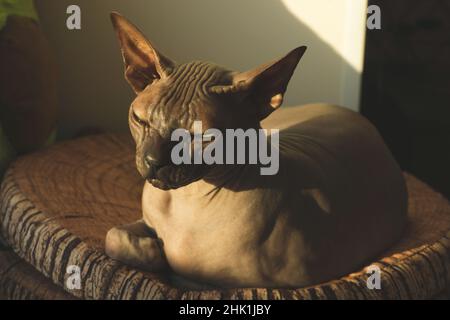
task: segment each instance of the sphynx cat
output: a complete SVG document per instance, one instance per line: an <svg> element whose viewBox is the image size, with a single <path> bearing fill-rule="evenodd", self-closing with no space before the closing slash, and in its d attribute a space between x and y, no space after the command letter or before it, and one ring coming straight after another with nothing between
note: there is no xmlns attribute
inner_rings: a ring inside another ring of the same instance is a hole
<svg viewBox="0 0 450 320"><path fill-rule="evenodd" d="M289 80L307 47L299 47L282 58L247 72L235 72L210 63L195 61L179 65L159 52L136 27L119 14L112 12L112 21L119 40L125 66L125 77L137 95L129 110L129 125L136 144L136 163L138 171L146 181L142 197L143 218L132 224L111 229L106 236L106 253L112 258L152 272L171 270L184 278L218 287L302 287L326 281L357 270L395 242L401 235L407 217L407 196L404 179L399 167L374 126L362 116L345 108L326 104L316 104L280 109ZM170 160L172 131L180 127L192 132L193 122L202 121L204 131L210 128L262 128L279 129L279 173L271 176L262 176L257 165L173 165Z"/></svg>

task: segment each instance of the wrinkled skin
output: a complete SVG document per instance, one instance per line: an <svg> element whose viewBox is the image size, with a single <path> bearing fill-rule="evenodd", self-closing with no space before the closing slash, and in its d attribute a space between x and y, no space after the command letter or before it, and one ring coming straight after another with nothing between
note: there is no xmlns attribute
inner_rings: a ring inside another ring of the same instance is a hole
<svg viewBox="0 0 450 320"><path fill-rule="evenodd" d="M233 72L208 63L194 62L178 65L166 58L153 47L134 26L118 14L113 14L112 19L121 44L127 79L137 95L130 109L130 128L137 145L137 169L146 180L142 200L143 219L129 225L112 229L106 237L106 252L113 258L150 271L172 270L189 280L221 287L299 287L325 281L356 270L385 249L400 237L406 219L406 191L401 171L376 130L367 120L358 114L336 106L317 104L279 110L289 80L306 48L297 48L281 59L244 73ZM280 170L275 176L261 176L258 166L173 166L170 162L170 132L177 128L191 129L194 120L202 120L205 128L280 128Z"/></svg>

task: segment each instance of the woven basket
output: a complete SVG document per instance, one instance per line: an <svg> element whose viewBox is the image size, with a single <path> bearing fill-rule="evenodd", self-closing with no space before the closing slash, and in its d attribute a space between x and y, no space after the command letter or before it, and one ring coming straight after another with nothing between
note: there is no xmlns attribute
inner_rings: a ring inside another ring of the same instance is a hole
<svg viewBox="0 0 450 320"><path fill-rule="evenodd" d="M446 199L412 176L405 173L409 195L409 218L407 230L401 241L371 264L379 267L381 271L381 290L368 289L366 267L342 278L307 288L291 289L275 289L259 288L195 291L171 287L162 275L150 274L124 265L107 257L104 252L104 239L107 231L112 227L132 222L140 218L140 198L143 184L134 167L134 147L130 137L114 135L98 135L67 142L17 160L7 172L0 191L0 232L2 240L15 254L7 250L0 251L0 260L7 261L0 265L0 286L10 285L2 294L10 298L33 298L132 299L416 299L433 298L448 289L450 282L450 206ZM65 272L69 265L79 266L81 271L81 290L70 290L65 287L66 281L70 275ZM21 282L22 273L26 273L29 280Z"/></svg>

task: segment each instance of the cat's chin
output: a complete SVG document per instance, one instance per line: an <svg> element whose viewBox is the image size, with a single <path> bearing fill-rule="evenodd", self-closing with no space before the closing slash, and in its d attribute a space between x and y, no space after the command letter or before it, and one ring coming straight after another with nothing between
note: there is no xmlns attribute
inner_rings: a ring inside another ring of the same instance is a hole
<svg viewBox="0 0 450 320"><path fill-rule="evenodd" d="M158 189L165 190L165 191L173 189L172 187L165 183L159 180L153 179L147 179L147 182L151 184L154 187Z"/></svg>
<svg viewBox="0 0 450 320"><path fill-rule="evenodd" d="M195 167L197 168L189 167L190 168L182 167L165 166L160 168L153 177L147 177L146 180L152 185L156 188L163 190L174 190L188 185L201 179L205 172L205 168Z"/></svg>
<svg viewBox="0 0 450 320"><path fill-rule="evenodd" d="M199 180L199 178L197 179L188 179L184 181L180 182L165 182L161 180L157 179L147 179L148 182L154 187L158 189L166 191L171 190L175 190L181 188L190 184L198 180Z"/></svg>

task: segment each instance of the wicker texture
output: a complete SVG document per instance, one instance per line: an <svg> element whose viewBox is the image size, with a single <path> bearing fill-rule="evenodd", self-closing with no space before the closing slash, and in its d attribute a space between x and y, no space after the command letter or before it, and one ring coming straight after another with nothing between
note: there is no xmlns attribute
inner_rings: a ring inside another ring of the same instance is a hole
<svg viewBox="0 0 450 320"><path fill-rule="evenodd" d="M6 174L0 193L0 233L3 240L15 253L62 289L67 281L66 267L74 264L81 268L82 290L66 290L75 297L86 299L382 299L412 299L432 298L447 289L450 283L450 207L446 199L415 178L406 174L409 196L409 224L404 236L396 246L373 263L381 268L381 290L368 290L366 268L337 280L308 288L292 289L270 289L260 288L224 290L192 291L171 287L162 275L149 274L129 267L108 258L104 253L103 245L106 233L111 227L128 223L140 219L140 199L143 183L135 171L133 145L129 137L114 135L100 135L67 142L16 161ZM40 298L51 298L56 292L42 290Z"/></svg>
<svg viewBox="0 0 450 320"><path fill-rule="evenodd" d="M12 299L16 300L33 299L62 300L71 300L76 298L59 287L54 285L49 279L45 277L32 267L21 259L10 250L0 246L0 299Z"/></svg>

